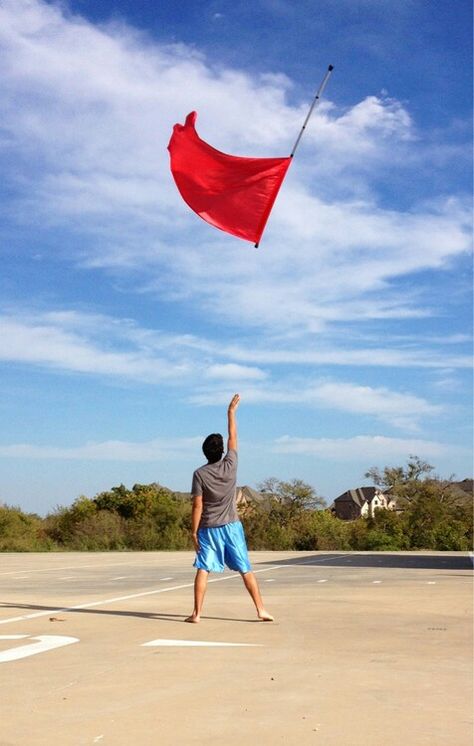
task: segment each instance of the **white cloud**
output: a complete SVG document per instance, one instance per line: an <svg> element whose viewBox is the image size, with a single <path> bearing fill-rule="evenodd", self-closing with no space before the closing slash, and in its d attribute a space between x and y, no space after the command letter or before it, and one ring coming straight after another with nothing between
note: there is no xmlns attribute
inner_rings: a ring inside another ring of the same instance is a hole
<svg viewBox="0 0 474 746"><path fill-rule="evenodd" d="M0 446L0 458L29 459L48 460L52 459L63 460L142 462L168 461L183 458L183 454L193 455L200 452L202 436L184 438L158 438L142 442L113 440L98 442L90 442L75 446L40 445L23 443ZM274 453L283 454L304 455L339 461L377 461L383 459L403 459L414 453L424 458L443 457L454 450L454 446L421 439L410 439L363 435L350 438L303 438L284 436L276 439L270 448Z"/></svg>
<svg viewBox="0 0 474 746"><path fill-rule="evenodd" d="M267 377L266 373L260 369L254 367L244 366L233 363L227 363L225 364L216 364L212 365L207 369L206 374L208 378L233 381L246 380L261 380Z"/></svg>
<svg viewBox="0 0 474 746"><path fill-rule="evenodd" d="M0 348L0 361L38 366L64 372L83 373L122 379L139 383L162 384L173 386L198 385L204 380L237 384L242 382L266 380L268 374L260 368L227 361L219 351L219 346L209 340L190 335L178 335L141 327L130 319L115 319L110 316L67 310L44 312L13 312L0 314L0 330L2 341Z"/></svg>
<svg viewBox="0 0 474 746"><path fill-rule="evenodd" d="M434 417L443 411L442 407L430 403L426 400L413 394L396 392L384 387L376 388L349 383L319 381L310 386L306 381L295 379L279 383L267 382L263 385L241 381L239 392L243 400L248 404L269 404L311 406L317 409L335 410L357 415L369 416L406 430L416 430L420 420L427 417ZM229 386L207 388L203 387L190 397L191 402L200 405L221 405L226 403L232 393Z"/></svg>
<svg viewBox="0 0 474 746"><path fill-rule="evenodd" d="M109 441L87 443L83 445L66 447L37 445L33 444L16 444L0 446L0 457L5 458L36 459L82 460L103 461L141 462L183 459L183 453L193 454L200 451L202 436L189 438L174 438L166 439L160 438L145 442Z"/></svg>
<svg viewBox="0 0 474 746"><path fill-rule="evenodd" d="M293 454L298 454L339 461L362 460L366 463L371 460L375 462L384 459L403 459L415 454L423 458L430 458L439 457L453 452L455 447L438 442L421 439L410 439L386 437L381 435L377 436L361 435L350 438L303 438L284 436L275 441L274 449L276 453Z"/></svg>
<svg viewBox="0 0 474 746"><path fill-rule="evenodd" d="M364 348L343 350L327 345L317 349L285 348L278 339L271 348L253 343L221 343L191 334L174 334L140 326L134 320L72 310L39 311L14 309L0 314L0 329L2 337L0 360L73 372L126 378L138 382L179 384L191 381L201 381L201 389L194 399L203 403L216 396L224 396L219 388L209 395L202 382L206 379L231 383L251 384L247 395L254 401L325 401L337 408L339 401L349 399L359 402L370 395L373 405L367 404L367 410L387 412L390 406L395 414L399 405L404 403L417 414L428 414L434 410L407 396L392 395L384 389L375 390L365 387L345 388L353 384L327 383L316 388L298 383L297 390L282 383L288 375L279 374L283 387L254 385L269 379L269 371L256 366L264 365L268 368L284 365L293 377L295 368L325 365L435 368L444 372L448 364L452 370L471 366L470 355L449 355L429 350Z"/></svg>
<svg viewBox="0 0 474 746"><path fill-rule="evenodd" d="M104 315L62 310L39 313L13 313L0 315L0 330L2 338L0 360L52 369L61 372L93 375L139 383L164 384L182 391L182 395L196 405L224 405L237 389L248 404L286 404L342 411L355 415L369 416L403 429L415 429L420 421L441 414L443 408L409 392L393 391L386 386L372 387L351 382L323 379L312 371L305 371L305 375L295 373L295 365L316 366L323 361L350 364L365 351L345 352L345 359L340 359L337 351L326 351L325 357L311 355L292 358L290 352L259 350L249 351L247 357L266 362L266 369L240 363L247 353L240 346L224 345L192 335L175 335L141 327L130 319L115 319ZM445 376L447 357L438 357L438 369ZM286 362L287 372L274 371L273 365ZM374 360L365 363L378 364L376 355ZM396 359L392 356L388 358L392 365ZM416 361L409 358L410 366Z"/></svg>
<svg viewBox="0 0 474 746"><path fill-rule="evenodd" d="M443 408L431 404L424 399L411 394L395 392L385 387L374 388L367 386L361 386L348 383L324 383L313 390L314 400L329 408L347 412L374 416L395 426L407 429L416 428L419 417L432 416L440 413Z"/></svg>
<svg viewBox="0 0 474 746"><path fill-rule="evenodd" d="M210 310L234 325L282 333L298 331L318 332L334 324L375 319L416 319L434 310L425 308L419 295L392 287L392 280L426 269L444 269L470 245L470 207L458 198L449 198L403 211L378 205L371 180L398 167L397 147L416 151L417 134L406 106L393 99L371 96L342 111L326 100L317 111L274 209L262 247L258 252L201 224L182 202L170 178L166 148L172 125L193 108L199 110L199 133L216 147L237 154L276 155L288 153L308 107L289 105L286 94L291 81L273 71L263 76L213 66L205 57L182 45L161 45L124 25L94 25L39 0L5 0L0 8L0 39L4 52L4 70L0 80L0 92L4 101L2 149L5 156L5 175L23 188L23 196L13 207L22 223L40 219L44 224L70 227L84 239L81 251L64 246L63 257L93 267L135 270L129 282L172 301L193 302L198 297L200 313Z"/></svg>
<svg viewBox="0 0 474 746"><path fill-rule="evenodd" d="M106 349L106 345L75 331L66 330L46 319L34 319L19 320L3 317L0 321L2 344L0 348L0 360L37 365L63 371L110 376L116 376L134 380L155 383L166 381L171 383L178 378L183 378L190 372L186 363L173 362L169 359L146 355L144 351L136 348L130 351Z"/></svg>
<svg viewBox="0 0 474 746"><path fill-rule="evenodd" d="M294 366L316 365L359 366L368 367L372 366L406 368L444 368L448 365L454 368L472 368L472 357L467 354L449 354L427 348L421 349L417 346L397 349L392 346L384 348L380 347L338 348L333 341L332 346L322 341L316 346L290 346L289 342L283 346L281 340L277 340L272 348L265 345L248 347L238 344L221 345L219 349L222 354L239 361L263 364L282 364ZM448 339L448 344L455 343Z"/></svg>

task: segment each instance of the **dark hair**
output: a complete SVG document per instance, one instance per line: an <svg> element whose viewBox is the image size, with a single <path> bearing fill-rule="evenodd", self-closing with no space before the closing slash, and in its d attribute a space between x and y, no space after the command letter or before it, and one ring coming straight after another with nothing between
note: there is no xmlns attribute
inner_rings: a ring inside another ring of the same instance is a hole
<svg viewBox="0 0 474 746"><path fill-rule="evenodd" d="M223 438L221 434L215 433L207 436L203 443L202 448L203 452L209 463L214 463L219 461L222 457L224 450Z"/></svg>

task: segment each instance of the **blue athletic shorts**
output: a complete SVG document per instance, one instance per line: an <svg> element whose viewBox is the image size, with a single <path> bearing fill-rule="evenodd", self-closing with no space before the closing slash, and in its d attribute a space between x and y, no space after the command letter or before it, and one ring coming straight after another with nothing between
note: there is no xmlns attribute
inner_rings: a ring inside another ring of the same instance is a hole
<svg viewBox="0 0 474 746"><path fill-rule="evenodd" d="M200 549L196 556L194 567L211 572L223 572L226 564L230 570L245 573L251 570L243 527L241 521L235 521L222 526L202 528L198 529L198 538Z"/></svg>

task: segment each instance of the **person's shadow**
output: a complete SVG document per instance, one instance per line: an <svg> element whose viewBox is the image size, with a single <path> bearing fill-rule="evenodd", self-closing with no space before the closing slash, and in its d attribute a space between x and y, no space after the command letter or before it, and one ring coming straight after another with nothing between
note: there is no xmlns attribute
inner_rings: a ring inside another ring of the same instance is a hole
<svg viewBox="0 0 474 746"><path fill-rule="evenodd" d="M145 619L174 622L183 621L190 615L185 614L150 612L140 612L86 608L70 608L58 606L27 604L20 603L0 602L0 608L11 609L46 610L63 614L93 614L107 616L112 616L133 617ZM201 615L201 620L214 620L247 623L260 623L257 618L248 619ZM62 619L55 617L51 617L50 621L60 622Z"/></svg>

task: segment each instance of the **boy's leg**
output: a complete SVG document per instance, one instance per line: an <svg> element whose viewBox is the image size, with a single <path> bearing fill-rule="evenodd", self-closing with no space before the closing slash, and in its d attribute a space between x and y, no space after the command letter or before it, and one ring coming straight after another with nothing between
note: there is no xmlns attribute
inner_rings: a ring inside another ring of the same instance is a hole
<svg viewBox="0 0 474 746"><path fill-rule="evenodd" d="M207 586L209 572L202 569L198 569L196 575L194 585L194 609L192 615L184 620L187 622L194 623L199 623L204 598Z"/></svg>
<svg viewBox="0 0 474 746"><path fill-rule="evenodd" d="M257 581L253 572L250 571L246 572L240 572L246 588L250 595L256 607L258 618L262 621L274 621L273 617L265 610Z"/></svg>
<svg viewBox="0 0 474 746"><path fill-rule="evenodd" d="M273 617L265 610L255 575L251 570L251 565L248 556L248 551L243 527L240 521L235 521L223 527L223 531L225 536L225 549L224 560L230 569L240 572L245 586L251 597L257 610L258 618L262 621L273 621Z"/></svg>

